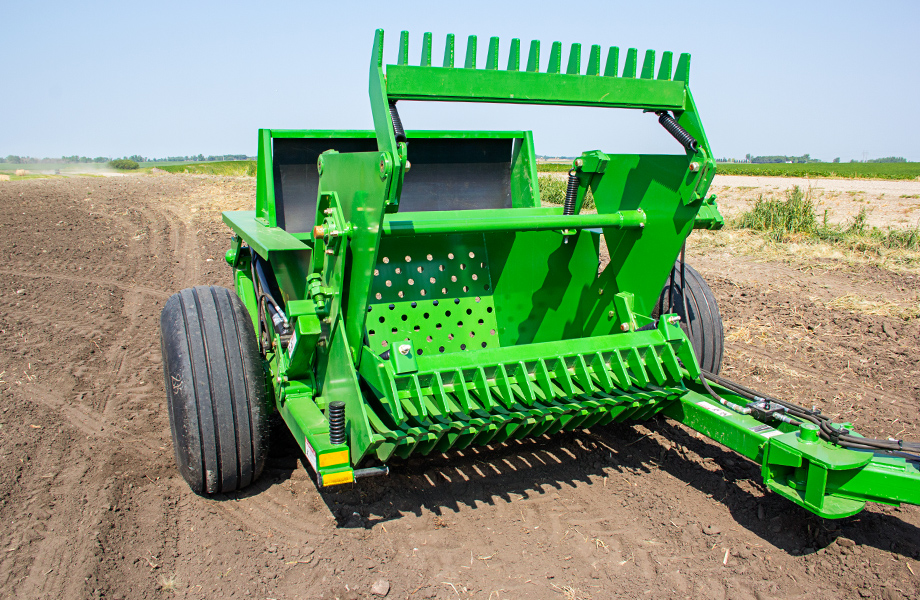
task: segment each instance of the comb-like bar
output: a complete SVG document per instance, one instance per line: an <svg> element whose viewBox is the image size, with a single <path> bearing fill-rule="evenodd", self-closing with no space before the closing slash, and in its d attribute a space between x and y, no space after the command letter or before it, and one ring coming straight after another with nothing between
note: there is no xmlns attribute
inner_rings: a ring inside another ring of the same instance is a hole
<svg viewBox="0 0 920 600"><path fill-rule="evenodd" d="M604 76L611 77L618 77L619 57L619 48L615 46L610 46L605 67Z"/></svg>
<svg viewBox="0 0 920 600"><path fill-rule="evenodd" d="M420 66L430 67L432 64L432 32L426 32L423 37L423 42L420 62Z"/></svg>
<svg viewBox="0 0 920 600"><path fill-rule="evenodd" d="M643 62L640 78L643 79L651 79L654 77L655 55L655 50L647 50Z"/></svg>
<svg viewBox="0 0 920 600"><path fill-rule="evenodd" d="M445 67L450 68L454 67L454 59L455 39L455 35L451 33L452 34L447 34L446 41L444 58L443 65Z"/></svg>
<svg viewBox="0 0 920 600"><path fill-rule="evenodd" d="M408 65L408 49L409 31L401 31L400 38L397 64L402 65Z"/></svg>
<svg viewBox="0 0 920 600"><path fill-rule="evenodd" d="M547 69L547 73L553 73L557 74L560 73L561 63L561 42L556 41L552 44L550 57Z"/></svg>
<svg viewBox="0 0 920 600"><path fill-rule="evenodd" d="M573 43L570 50L569 59L566 71L566 73L576 75L580 74L581 56L581 43Z"/></svg>
<svg viewBox="0 0 920 600"><path fill-rule="evenodd" d="M529 72L539 72L540 48L540 41L534 39L531 43L529 52L528 61L526 69Z"/></svg>
<svg viewBox="0 0 920 600"><path fill-rule="evenodd" d="M589 59L586 74L598 76L600 72L600 63L601 47L598 45L592 45L589 56Z"/></svg>
<svg viewBox="0 0 920 600"><path fill-rule="evenodd" d="M507 71L520 71L520 38L512 38L510 47Z"/></svg>
<svg viewBox="0 0 920 600"><path fill-rule="evenodd" d="M487 57L486 69L491 70L497 70L498 68L499 38L492 36L490 39Z"/></svg>
<svg viewBox="0 0 920 600"><path fill-rule="evenodd" d="M465 62L465 68L470 69L476 69L477 40L477 36L471 34L468 38L467 50Z"/></svg>
<svg viewBox="0 0 920 600"><path fill-rule="evenodd" d="M690 54L684 53L680 55L673 78L674 81L681 81L687 84L689 82Z"/></svg>
<svg viewBox="0 0 920 600"><path fill-rule="evenodd" d="M660 80L671 80L672 59L673 53L670 51L665 51L662 55L661 63L657 79Z"/></svg>
<svg viewBox="0 0 920 600"><path fill-rule="evenodd" d="M627 54L622 77L627 78L636 78L637 58L637 48L629 48Z"/></svg>

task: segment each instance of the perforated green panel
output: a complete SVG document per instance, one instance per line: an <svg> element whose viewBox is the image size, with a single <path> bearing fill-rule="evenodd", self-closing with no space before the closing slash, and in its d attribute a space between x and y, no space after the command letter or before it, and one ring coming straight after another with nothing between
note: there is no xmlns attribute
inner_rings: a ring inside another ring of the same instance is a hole
<svg viewBox="0 0 920 600"><path fill-rule="evenodd" d="M367 326L368 345L375 354L382 354L396 341L410 341L418 355L448 353L485 348L493 348L499 345L488 258L483 236L479 234L451 234L404 238L383 238L381 242L368 311Z"/></svg>

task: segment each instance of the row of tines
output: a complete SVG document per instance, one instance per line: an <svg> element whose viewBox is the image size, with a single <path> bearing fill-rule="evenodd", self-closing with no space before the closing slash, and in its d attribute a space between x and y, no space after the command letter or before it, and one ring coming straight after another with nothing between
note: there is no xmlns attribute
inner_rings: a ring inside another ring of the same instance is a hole
<svg viewBox="0 0 920 600"><path fill-rule="evenodd" d="M628 48L622 72L619 71L619 47L611 46L608 51L603 71L604 76L614 77L637 78L638 52L636 48ZM645 79L671 80L673 52L667 51L662 54L657 78L654 74L657 53L653 50L646 50L638 78ZM569 52L565 74L581 75L582 57L582 44L573 43ZM602 50L600 45L591 45L585 75L601 76ZM545 73L561 74L562 65L562 44L556 40L551 47L549 60ZM515 37L511 42L507 65L507 71L521 71L521 40ZM490 37L485 70L499 70L499 37ZM525 70L529 72L540 72L540 40L531 41ZM468 37L464 68L477 69L477 36L472 35ZM423 37L420 66L432 67L432 34L428 31ZM443 63L443 67L455 67L455 34L447 34ZM681 54L676 69L673 73L673 80L688 81L690 54ZM398 65L409 65L409 31L402 31L400 37Z"/></svg>

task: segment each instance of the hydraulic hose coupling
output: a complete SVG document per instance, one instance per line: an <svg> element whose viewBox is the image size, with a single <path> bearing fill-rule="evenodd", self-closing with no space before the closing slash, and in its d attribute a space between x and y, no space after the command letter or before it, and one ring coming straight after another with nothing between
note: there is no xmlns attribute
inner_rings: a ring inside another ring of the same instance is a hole
<svg viewBox="0 0 920 600"><path fill-rule="evenodd" d="M330 443L333 445L340 445L345 444L346 439L345 430L345 403L342 401L331 401L328 407L328 414Z"/></svg>

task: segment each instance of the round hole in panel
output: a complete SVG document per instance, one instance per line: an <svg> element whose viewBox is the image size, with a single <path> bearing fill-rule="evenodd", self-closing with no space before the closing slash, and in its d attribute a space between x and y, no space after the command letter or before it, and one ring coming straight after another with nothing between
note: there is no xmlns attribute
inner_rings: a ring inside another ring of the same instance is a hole
<svg viewBox="0 0 920 600"><path fill-rule="evenodd" d="M448 259L453 260L454 258L454 254L452 253L448 253Z"/></svg>
<svg viewBox="0 0 920 600"><path fill-rule="evenodd" d="M423 296L427 295L427 291L423 289L421 290L420 291L420 295Z"/></svg>
<svg viewBox="0 0 920 600"><path fill-rule="evenodd" d="M487 312L489 313L493 312L493 307L489 306L488 308L487 306Z"/></svg>
<svg viewBox="0 0 920 600"><path fill-rule="evenodd" d="M478 303L481 302L481 297L476 297L474 301Z"/></svg>
<svg viewBox="0 0 920 600"><path fill-rule="evenodd" d="M442 288L442 294L446 295L447 294L447 290L446 288Z"/></svg>
<svg viewBox="0 0 920 600"><path fill-rule="evenodd" d="M448 334L448 340L451 341L455 338L454 337L453 334Z"/></svg>
<svg viewBox="0 0 920 600"><path fill-rule="evenodd" d="M436 325L436 329L440 330L442 328L442 324L441 323L437 323Z"/></svg>
<svg viewBox="0 0 920 600"><path fill-rule="evenodd" d="M444 346L440 346L439 348L439 352L443 353L445 350Z"/></svg>
<svg viewBox="0 0 920 600"><path fill-rule="evenodd" d="M368 331L368 335L375 335L375 330L371 329L369 330Z"/></svg>
<svg viewBox="0 0 920 600"><path fill-rule="evenodd" d="M468 286L463 286L462 288L463 292L468 292L469 290Z"/></svg>
<svg viewBox="0 0 920 600"><path fill-rule="evenodd" d="M398 297L402 298L404 297L404 293L401 289L399 292L398 290Z"/></svg>
<svg viewBox="0 0 920 600"><path fill-rule="evenodd" d="M408 279L408 283L411 287L412 284L413 286L415 282L414 279L410 278Z"/></svg>
<svg viewBox="0 0 920 600"><path fill-rule="evenodd" d="M465 270L466 266L464 263L461 263L460 265L460 269L463 270Z"/></svg>
<svg viewBox="0 0 920 600"><path fill-rule="evenodd" d="M442 265L439 265L439 271L445 271L445 267L442 263Z"/></svg>
<svg viewBox="0 0 920 600"><path fill-rule="evenodd" d="M436 283L436 278L434 277L430 277L429 280L430 283L432 284Z"/></svg>
<svg viewBox="0 0 920 600"><path fill-rule="evenodd" d="M460 347L461 350L465 350L466 349L466 345L465 344L461 344Z"/></svg>
<svg viewBox="0 0 920 600"><path fill-rule="evenodd" d="M487 347L487 343L486 342L482 342L482 345L481 343L482 348L486 348Z"/></svg>
<svg viewBox="0 0 920 600"><path fill-rule="evenodd" d="M420 331L420 327L419 325L415 325L413 328L414 331L416 332Z"/></svg>
<svg viewBox="0 0 920 600"><path fill-rule="evenodd" d="M417 351L417 355L422 355L423 353L423 349L418 349Z"/></svg>
<svg viewBox="0 0 920 600"><path fill-rule="evenodd" d="M472 258L470 259L475 258L475 256L474 252L470 251L472 252L469 252L469 257Z"/></svg>
<svg viewBox="0 0 920 600"><path fill-rule="evenodd" d="M412 301L410 305L412 308L416 308L417 306L417 302Z"/></svg>
<svg viewBox="0 0 920 600"><path fill-rule="evenodd" d="M420 266L418 267L417 268L418 273L422 273L423 271L423 267Z"/></svg>
<svg viewBox="0 0 920 600"><path fill-rule="evenodd" d="M427 255L427 260L430 261L434 260L433 259L433 256L430 254Z"/></svg>
<svg viewBox="0 0 920 600"><path fill-rule="evenodd" d="M400 266L395 268L395 273L398 274L402 273L401 272Z"/></svg>
<svg viewBox="0 0 920 600"><path fill-rule="evenodd" d="M385 322L385 318L383 316L379 317L379 323L383 323Z"/></svg>
<svg viewBox="0 0 920 600"><path fill-rule="evenodd" d="M392 286L392 282L391 280L387 280L386 279L385 284L387 287L391 287Z"/></svg>
<svg viewBox="0 0 920 600"><path fill-rule="evenodd" d="M490 329L490 334L492 335L496 335L496 330L492 329L491 331Z"/></svg>
<svg viewBox="0 0 920 600"><path fill-rule="evenodd" d="M411 262L411 256L407 256L409 255L405 256L405 261L408 262L406 263Z"/></svg>
<svg viewBox="0 0 920 600"><path fill-rule="evenodd" d="M472 314L472 309L469 309L469 307L466 311L467 314L470 315Z"/></svg>
<svg viewBox="0 0 920 600"><path fill-rule="evenodd" d="M407 321L408 320L408 316L405 314L404 313L401 317L401 318L403 321Z"/></svg>
<svg viewBox="0 0 920 600"><path fill-rule="evenodd" d="M449 310L448 310L446 311L445 312L445 316L450 317L450 313L451 314Z"/></svg>
<svg viewBox="0 0 920 600"><path fill-rule="evenodd" d="M372 305L369 305L367 308L367 312L370 313L372 310Z"/></svg>
<svg viewBox="0 0 920 600"><path fill-rule="evenodd" d="M379 292L375 294L375 298L378 300L382 299L382 294Z"/></svg>
<svg viewBox="0 0 920 600"><path fill-rule="evenodd" d="M484 320L483 319L479 319L478 321L478 325L479 323L480 325L484 324Z"/></svg>
<svg viewBox="0 0 920 600"><path fill-rule="evenodd" d="M394 334L398 333L398 328L394 327L393 327L391 331Z"/></svg>
<svg viewBox="0 0 920 600"><path fill-rule="evenodd" d="M395 308L395 304L392 303L388 305L388 307L390 310L394 310Z"/></svg>
<svg viewBox="0 0 920 600"><path fill-rule="evenodd" d="M427 312L423 314L423 318L426 319L428 319L430 315Z"/></svg>
<svg viewBox="0 0 920 600"><path fill-rule="evenodd" d="M433 306L437 306L439 305L439 301L437 300L433 300L432 303L433 301Z"/></svg>
<svg viewBox="0 0 920 600"><path fill-rule="evenodd" d="M378 269L374 269L374 276L379 276L379 271Z"/></svg>
<svg viewBox="0 0 920 600"><path fill-rule="evenodd" d="M426 337L426 341L429 342L431 342L433 338L430 335Z"/></svg>
<svg viewBox="0 0 920 600"><path fill-rule="evenodd" d="M389 262L389 258L385 256L382 258L382 262L385 264L388 264Z"/></svg>
<svg viewBox="0 0 920 600"><path fill-rule="evenodd" d="M475 333L474 331L470 331L470 337L475 337Z"/></svg>
<svg viewBox="0 0 920 600"><path fill-rule="evenodd" d="M455 298L454 300L454 304L460 304L460 300L459 298Z"/></svg>
<svg viewBox="0 0 920 600"><path fill-rule="evenodd" d="M383 340L381 344L384 347L388 346L388 342L387 340Z"/></svg>
<svg viewBox="0 0 920 600"><path fill-rule="evenodd" d="M463 323L462 321L458 321L457 325L462 328L463 327Z"/></svg>
<svg viewBox="0 0 920 600"><path fill-rule="evenodd" d="M472 280L474 281L478 280L478 275L474 273L474 274L471 275Z"/></svg>
<svg viewBox="0 0 920 600"><path fill-rule="evenodd" d="M451 282L455 282L457 281L457 277L456 275L452 275L451 278Z"/></svg>
<svg viewBox="0 0 920 600"><path fill-rule="evenodd" d="M484 290L487 291L491 288L490 287L487 283L485 286L484 284Z"/></svg>

